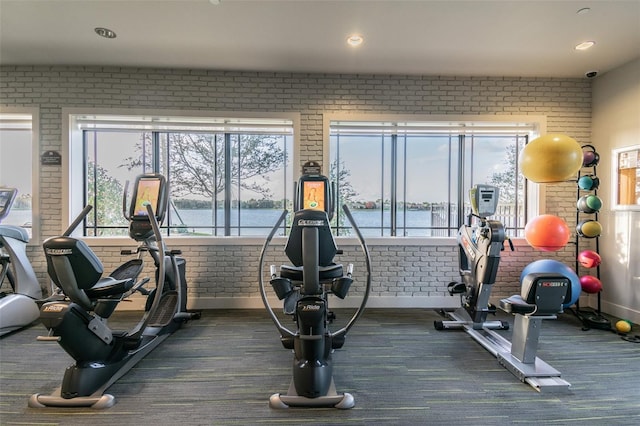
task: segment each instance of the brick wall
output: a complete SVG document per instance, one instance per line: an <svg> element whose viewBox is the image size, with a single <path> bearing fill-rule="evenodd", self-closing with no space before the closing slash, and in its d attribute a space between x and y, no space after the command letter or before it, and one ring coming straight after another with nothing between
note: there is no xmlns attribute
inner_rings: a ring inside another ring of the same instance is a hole
<svg viewBox="0 0 640 426"><path fill-rule="evenodd" d="M61 151L63 142L61 112L62 107L165 109L262 112L299 112L301 117L301 163L310 160L322 161L323 145L322 114L341 112L407 114L541 115L547 116L547 132L568 134L582 143L591 143L591 83L584 79L416 76L408 75L357 75L239 72L174 69L151 69L108 67L54 67L2 66L0 70L0 106L40 107L40 153L47 150ZM373 264L372 304L436 306L452 299L446 296L446 283L458 278L455 242L417 244L407 239L392 244L376 241L370 248ZM260 306L257 284L257 271L261 244L217 244L182 246L188 264L187 273L191 303L200 306ZM534 251L525 244L519 243L514 253L505 250L493 296L517 293L520 270L534 258L551 257L573 265L574 249L570 244L560 252L549 254ZM45 166L40 173L41 238L59 234L61 229L62 171L59 167ZM546 212L565 217L570 227L575 225L575 184L546 185ZM115 268L122 260L118 247L93 245L108 270ZM41 248L31 247L29 255L43 285L48 282ZM346 246L340 260L347 264L355 257L356 271L364 271L363 261L358 259L358 247ZM267 255L267 263L284 263L282 244ZM364 277L356 275L358 280L353 293L361 292Z"/></svg>

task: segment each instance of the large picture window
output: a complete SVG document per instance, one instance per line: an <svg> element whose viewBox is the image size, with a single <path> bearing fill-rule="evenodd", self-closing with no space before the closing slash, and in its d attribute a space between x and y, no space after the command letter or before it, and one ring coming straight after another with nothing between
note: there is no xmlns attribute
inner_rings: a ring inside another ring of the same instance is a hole
<svg viewBox="0 0 640 426"><path fill-rule="evenodd" d="M81 140L82 156L82 168L76 164L73 180L81 179L83 204L92 204L94 208L85 222L84 234L88 236L127 236L127 224L122 213L122 199L125 182L142 173L161 173L168 178L170 197L164 228L169 236L250 236L267 235L292 196L293 171L294 120L287 118L242 118L110 116L73 115L77 131L76 140Z"/></svg>
<svg viewBox="0 0 640 426"><path fill-rule="evenodd" d="M38 224L37 206L38 202L37 192L38 178L38 160L37 149L33 148L38 146L38 114L37 110L26 108L3 108L0 114L0 186L14 188L18 191L17 197L13 204L9 214L2 223L19 226L27 230L30 235L38 235L34 231Z"/></svg>
<svg viewBox="0 0 640 426"><path fill-rule="evenodd" d="M500 203L494 219L502 221L510 236L522 236L528 213L527 209L530 196L526 181L518 171L517 158L524 145L538 133L538 124L534 122L451 122L381 120L369 121L361 120L329 119L329 160L332 177L337 181L338 205L347 203L365 236L404 236L449 237L455 236L461 224L465 223L470 210L468 191L475 184L490 184L500 188ZM340 235L350 234L347 223L338 213L334 225Z"/></svg>

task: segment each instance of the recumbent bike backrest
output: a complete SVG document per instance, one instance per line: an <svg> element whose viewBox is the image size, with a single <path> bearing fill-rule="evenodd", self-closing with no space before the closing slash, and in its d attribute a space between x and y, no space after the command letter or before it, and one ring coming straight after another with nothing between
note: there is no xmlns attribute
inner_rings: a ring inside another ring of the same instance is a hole
<svg viewBox="0 0 640 426"><path fill-rule="evenodd" d="M94 286L99 280L104 272L103 265L95 254L87 245L84 241L72 237L62 236L48 239L43 243L47 264L47 270L49 275L52 280L59 288L63 288L63 283L54 264L54 257L63 256L67 258L76 283L79 289L86 290Z"/></svg>

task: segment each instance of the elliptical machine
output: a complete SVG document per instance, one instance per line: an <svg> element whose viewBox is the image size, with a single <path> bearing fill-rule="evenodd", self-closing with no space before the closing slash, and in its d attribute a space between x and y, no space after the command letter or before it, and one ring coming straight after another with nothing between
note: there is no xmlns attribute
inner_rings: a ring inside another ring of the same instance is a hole
<svg viewBox="0 0 640 426"><path fill-rule="evenodd" d="M488 314L496 312L496 307L489 302L492 287L495 282L502 250L506 238L513 252L512 242L506 237L503 223L486 218L496 213L499 195L499 188L487 185L475 185L470 192L472 210L467 224L460 227L458 237L460 273L462 281L449 283L448 288L450 295L460 294L461 308L454 311L440 311L451 320L433 322L436 330L464 329L469 335L497 358L499 363L521 380L541 392L562 392L569 389L570 384L562 379L559 372L536 356L542 320L557 318L556 314L563 312L563 305L571 300L571 279L561 274L541 273L532 273L522 277L521 294L500 300L500 309L515 315L512 343L493 330L509 328L509 323L501 321L487 321ZM472 225L472 217L478 218L477 224Z"/></svg>
<svg viewBox="0 0 640 426"><path fill-rule="evenodd" d="M352 283L353 264L348 265L345 272L342 265L334 263L334 256L339 253L329 225L334 209L334 202L327 177L319 174L320 166L310 161L305 167L296 187L294 202L295 212L285 250L287 256L293 265L282 265L278 273L274 264L270 266L271 284L278 299L284 301L284 314L292 315L298 330L292 331L283 326L271 308L267 298L263 276L264 256L271 240L288 213L285 209L268 236L261 253L259 267L259 281L262 300L269 314L280 333L282 346L294 352L293 377L286 396L278 393L270 396L269 404L271 408L287 408L291 406L351 408L356 404L350 393L337 394L333 377L332 352L342 347L347 333L355 323L364 310L371 289L371 270L369 253L363 238L346 204L343 209L356 234L365 257L367 274L365 291L360 305L344 327L333 333L327 328L334 315L328 308L329 293L344 300Z"/></svg>
<svg viewBox="0 0 640 426"><path fill-rule="evenodd" d="M42 299L42 291L34 271L26 255L26 247L30 237L24 228L11 225L0 225L0 283L4 283L5 277L12 288L12 293L0 292L0 336L30 325L39 318L39 310L35 300ZM0 188L0 223L9 213L13 202L18 192L15 188Z"/></svg>
<svg viewBox="0 0 640 426"><path fill-rule="evenodd" d="M137 254L136 258L130 260L118 268L108 277L102 277L103 267L96 255L83 241L69 236L92 208L88 205L62 236L48 239L43 243L49 277L62 291L64 298L54 295L43 303L40 310L40 319L49 330L49 335L38 337L42 341L56 341L76 362L65 370L61 386L50 395L34 394L29 398L29 406L35 408L48 406L67 407L89 406L93 408L107 408L115 405L115 397L103 392L189 319L198 318L199 314L186 312L187 297L184 259L178 257L180 251L166 249L159 226L164 218L167 206L168 190L164 176L157 174L144 174L136 178L131 205L127 214L127 187L123 199L123 211L129 222L129 236L140 243L135 252L123 249L122 254ZM106 322L120 302L136 292L147 295L145 310L141 319L130 331L113 331ZM155 265L155 287L148 291L143 287L151 278L136 280L143 268L142 253L149 253Z"/></svg>

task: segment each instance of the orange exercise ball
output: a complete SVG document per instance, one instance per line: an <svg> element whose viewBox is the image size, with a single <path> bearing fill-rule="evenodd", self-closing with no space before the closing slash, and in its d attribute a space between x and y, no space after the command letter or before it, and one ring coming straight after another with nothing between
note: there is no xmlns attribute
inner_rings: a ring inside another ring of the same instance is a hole
<svg viewBox="0 0 640 426"><path fill-rule="evenodd" d="M537 138L528 143L521 152L519 158L519 165L523 175L528 179L534 182L541 183L548 183L565 181L576 175L583 165L583 150L579 143L574 139L565 135L557 134L548 134Z"/></svg>
<svg viewBox="0 0 640 426"><path fill-rule="evenodd" d="M562 249L568 242L571 235L569 228L565 221L561 218L557 216L548 214L544 214L531 219L525 226L525 238L529 245L536 249L544 251L556 251Z"/></svg>

